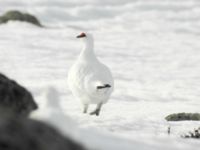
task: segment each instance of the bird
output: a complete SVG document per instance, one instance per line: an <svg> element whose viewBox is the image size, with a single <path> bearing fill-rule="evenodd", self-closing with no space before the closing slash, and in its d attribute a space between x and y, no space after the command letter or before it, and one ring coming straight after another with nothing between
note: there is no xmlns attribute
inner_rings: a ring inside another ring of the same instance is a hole
<svg viewBox="0 0 200 150"><path fill-rule="evenodd" d="M89 114L99 116L103 104L107 103L107 102L110 97L110 96L114 89L114 80L111 72L109 68L101 62L98 59L95 54L94 49L94 39L92 34L83 32L77 36L78 39L82 39L83 45L83 47L78 58L75 62L70 69L68 73L68 84L69 88L74 96L75 97L80 100L83 106L83 113L87 113L90 104L94 104L96 105L96 109Z"/></svg>

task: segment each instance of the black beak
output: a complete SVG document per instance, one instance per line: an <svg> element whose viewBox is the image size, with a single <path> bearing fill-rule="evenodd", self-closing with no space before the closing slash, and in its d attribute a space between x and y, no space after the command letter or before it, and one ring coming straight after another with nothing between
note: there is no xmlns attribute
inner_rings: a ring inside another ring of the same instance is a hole
<svg viewBox="0 0 200 150"><path fill-rule="evenodd" d="M82 33L75 38L81 38L86 37L86 34L84 33Z"/></svg>

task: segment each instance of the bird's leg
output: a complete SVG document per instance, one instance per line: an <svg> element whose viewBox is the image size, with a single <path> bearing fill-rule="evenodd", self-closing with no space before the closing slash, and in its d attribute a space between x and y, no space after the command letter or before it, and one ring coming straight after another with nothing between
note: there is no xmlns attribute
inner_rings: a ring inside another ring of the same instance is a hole
<svg viewBox="0 0 200 150"><path fill-rule="evenodd" d="M88 104L85 104L84 106L83 113L87 113L88 107L89 107Z"/></svg>
<svg viewBox="0 0 200 150"><path fill-rule="evenodd" d="M101 103L97 105L96 109L92 112L91 111L90 115L94 115L99 116L102 105L102 103Z"/></svg>

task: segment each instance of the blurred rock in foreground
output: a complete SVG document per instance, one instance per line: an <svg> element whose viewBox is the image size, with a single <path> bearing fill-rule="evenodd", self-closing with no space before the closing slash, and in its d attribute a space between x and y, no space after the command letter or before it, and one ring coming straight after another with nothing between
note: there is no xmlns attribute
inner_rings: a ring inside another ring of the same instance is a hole
<svg viewBox="0 0 200 150"><path fill-rule="evenodd" d="M0 121L0 149L3 150L84 150L84 148L80 145L69 138L67 138L60 134L57 130L50 126L41 122L25 118L19 117L7 116L9 115L3 116L1 114Z"/></svg>
<svg viewBox="0 0 200 150"><path fill-rule="evenodd" d="M2 74L0 72L0 107L3 108L3 112L1 109L1 114L4 113L6 114L8 111L11 112L16 115L24 116L28 116L32 111L37 109L38 107L33 98L30 92L16 82L8 78Z"/></svg>
<svg viewBox="0 0 200 150"><path fill-rule="evenodd" d="M40 27L42 27L42 26L38 19L34 16L30 14L26 13L21 13L23 12L12 10L14 11L9 11L4 14L0 17L0 24L6 23L10 21L21 21L30 23Z"/></svg>

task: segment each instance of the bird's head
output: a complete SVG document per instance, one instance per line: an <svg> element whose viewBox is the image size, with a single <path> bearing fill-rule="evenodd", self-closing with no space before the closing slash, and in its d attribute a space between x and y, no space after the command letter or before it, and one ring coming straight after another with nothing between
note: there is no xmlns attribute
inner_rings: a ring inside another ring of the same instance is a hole
<svg viewBox="0 0 200 150"><path fill-rule="evenodd" d="M82 33L75 37L78 38L86 38L86 36L87 38L86 33L82 32Z"/></svg>
<svg viewBox="0 0 200 150"><path fill-rule="evenodd" d="M93 41L93 37L92 34L83 32L81 33L77 36L76 37L76 38L83 39L85 41Z"/></svg>
<svg viewBox="0 0 200 150"><path fill-rule="evenodd" d="M80 39L81 39L83 44L83 49L92 50L93 50L94 42L94 40L92 34L88 33L85 33L83 32L76 37Z"/></svg>

